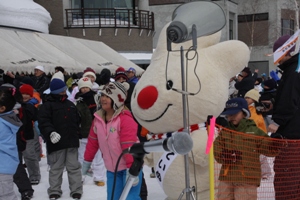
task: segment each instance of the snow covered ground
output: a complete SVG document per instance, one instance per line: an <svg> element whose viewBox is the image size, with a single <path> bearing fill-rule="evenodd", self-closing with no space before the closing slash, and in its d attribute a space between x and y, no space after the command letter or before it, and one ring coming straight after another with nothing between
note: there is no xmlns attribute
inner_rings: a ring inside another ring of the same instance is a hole
<svg viewBox="0 0 300 200"><path fill-rule="evenodd" d="M83 193L82 200L106 200L106 186L100 187L95 185L92 178L87 176L84 183L83 188ZM49 187L48 179L48 175L49 175L47 170L48 166L46 162L47 160L46 158L42 158L40 163L41 175L42 176L41 181L39 185L33 186L34 192L33 200L48 200L47 188ZM148 200L165 200L166 196L162 189L155 178L150 178L151 168L145 165L143 170L145 178L148 189ZM267 180L261 181L261 187L258 188L258 200L274 200L274 192L273 183L274 171L272 170L272 176ZM70 193L69 189L67 175L66 170L63 175L63 182L62 186L63 194L59 200L70 200L72 199L69 194ZM273 158L268 158L268 161L272 169L273 168ZM14 190L18 197L18 199L22 199L21 198L16 186L15 186ZM46 152L44 143L43 148L44 152ZM180 195L181 191L178 191L178 196Z"/></svg>
<svg viewBox="0 0 300 200"><path fill-rule="evenodd" d="M97 186L93 183L93 179L90 177L86 177L83 187L83 193L82 200L106 200L106 186L102 187ZM47 158L42 158L40 163L41 175L42 176L40 184L36 186L32 186L35 191L32 200L48 200L47 188L49 187L48 179L47 162L46 164ZM161 188L155 178L150 178L151 169L147 166L144 166L144 173L148 190L148 200L162 200L166 198L166 196ZM63 192L62 197L58 200L70 200L72 199L69 194L70 192L68 184L67 172L65 171L63 175L63 181L62 188ZM20 200L21 198L16 186L15 187L15 192ZM43 147L45 146L43 143Z"/></svg>

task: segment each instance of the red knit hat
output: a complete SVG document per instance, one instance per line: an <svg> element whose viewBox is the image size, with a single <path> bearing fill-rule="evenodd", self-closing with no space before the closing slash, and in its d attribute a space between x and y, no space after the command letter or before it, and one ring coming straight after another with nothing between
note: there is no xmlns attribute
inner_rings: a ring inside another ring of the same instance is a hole
<svg viewBox="0 0 300 200"><path fill-rule="evenodd" d="M126 72L125 68L121 67L118 67L116 71L116 73L121 72Z"/></svg>
<svg viewBox="0 0 300 200"><path fill-rule="evenodd" d="M32 98L34 90L34 89L31 85L27 84L22 84L24 85L21 85L19 89L22 95L23 94L27 94L31 96Z"/></svg>
<svg viewBox="0 0 300 200"><path fill-rule="evenodd" d="M128 81L128 75L127 77L126 72L124 68L123 67L119 67L116 71L115 76L115 80L117 80L122 77L127 81Z"/></svg>
<svg viewBox="0 0 300 200"><path fill-rule="evenodd" d="M84 70L83 78L84 77L88 75L89 75L93 76L96 80L96 73L92 68L88 67Z"/></svg>
<svg viewBox="0 0 300 200"><path fill-rule="evenodd" d="M92 68L88 67L82 72L84 73L88 72L92 72L92 73L96 74L96 73Z"/></svg>

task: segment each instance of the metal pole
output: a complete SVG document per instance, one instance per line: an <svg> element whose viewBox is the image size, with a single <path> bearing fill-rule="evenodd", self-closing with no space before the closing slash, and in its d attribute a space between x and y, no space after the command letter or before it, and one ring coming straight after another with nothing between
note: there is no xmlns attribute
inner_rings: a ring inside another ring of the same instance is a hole
<svg viewBox="0 0 300 200"><path fill-rule="evenodd" d="M182 87L182 91L186 91L185 77L184 62L184 50L182 45L180 48L181 65L181 71ZM182 95L183 109L183 125L184 129L188 129L187 116L187 110L186 106L187 102L187 96L184 92Z"/></svg>
<svg viewBox="0 0 300 200"><path fill-rule="evenodd" d="M129 176L124 188L123 189L122 193L119 199L120 200L126 200L127 196L131 189L136 178L137 177L138 177L143 165L144 161L143 160L145 155L144 153L140 153L138 154L132 154L134 159L134 161L131 166L129 170ZM141 181L143 180L138 180Z"/></svg>
<svg viewBox="0 0 300 200"><path fill-rule="evenodd" d="M131 189L134 182L136 178L136 176L130 175L128 178L128 179L123 190L119 200L126 200L127 197L130 190ZM138 180L141 181L143 180Z"/></svg>
<svg viewBox="0 0 300 200"><path fill-rule="evenodd" d="M184 60L184 50L182 45L180 48L181 66L181 73L182 83L182 87L183 95L182 93L183 111L183 123L184 131L188 133L186 134L190 134L187 120L187 95L185 92L187 88L186 89L185 79ZM189 154L184 155L185 169L185 174L186 192L186 200L190 200L190 192L192 192L188 190L190 187L189 168L189 164L188 155Z"/></svg>

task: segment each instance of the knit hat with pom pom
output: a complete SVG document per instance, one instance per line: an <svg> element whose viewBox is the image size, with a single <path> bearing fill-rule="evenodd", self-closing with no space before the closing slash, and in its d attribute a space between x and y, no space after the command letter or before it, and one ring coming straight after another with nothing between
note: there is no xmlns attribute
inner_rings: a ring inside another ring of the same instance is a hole
<svg viewBox="0 0 300 200"><path fill-rule="evenodd" d="M127 97L127 92L130 86L129 85L127 82L120 83L118 82L112 82L100 87L101 94L104 94L112 99L114 103L113 105L113 109L116 110L117 110L122 106L123 106Z"/></svg>

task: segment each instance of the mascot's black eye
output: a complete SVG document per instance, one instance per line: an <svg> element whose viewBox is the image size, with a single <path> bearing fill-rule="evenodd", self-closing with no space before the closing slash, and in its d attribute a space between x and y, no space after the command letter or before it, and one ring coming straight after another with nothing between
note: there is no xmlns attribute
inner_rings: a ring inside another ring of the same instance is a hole
<svg viewBox="0 0 300 200"><path fill-rule="evenodd" d="M169 90L172 89L173 85L173 83L170 79L169 81L168 79L166 87L168 91Z"/></svg>

